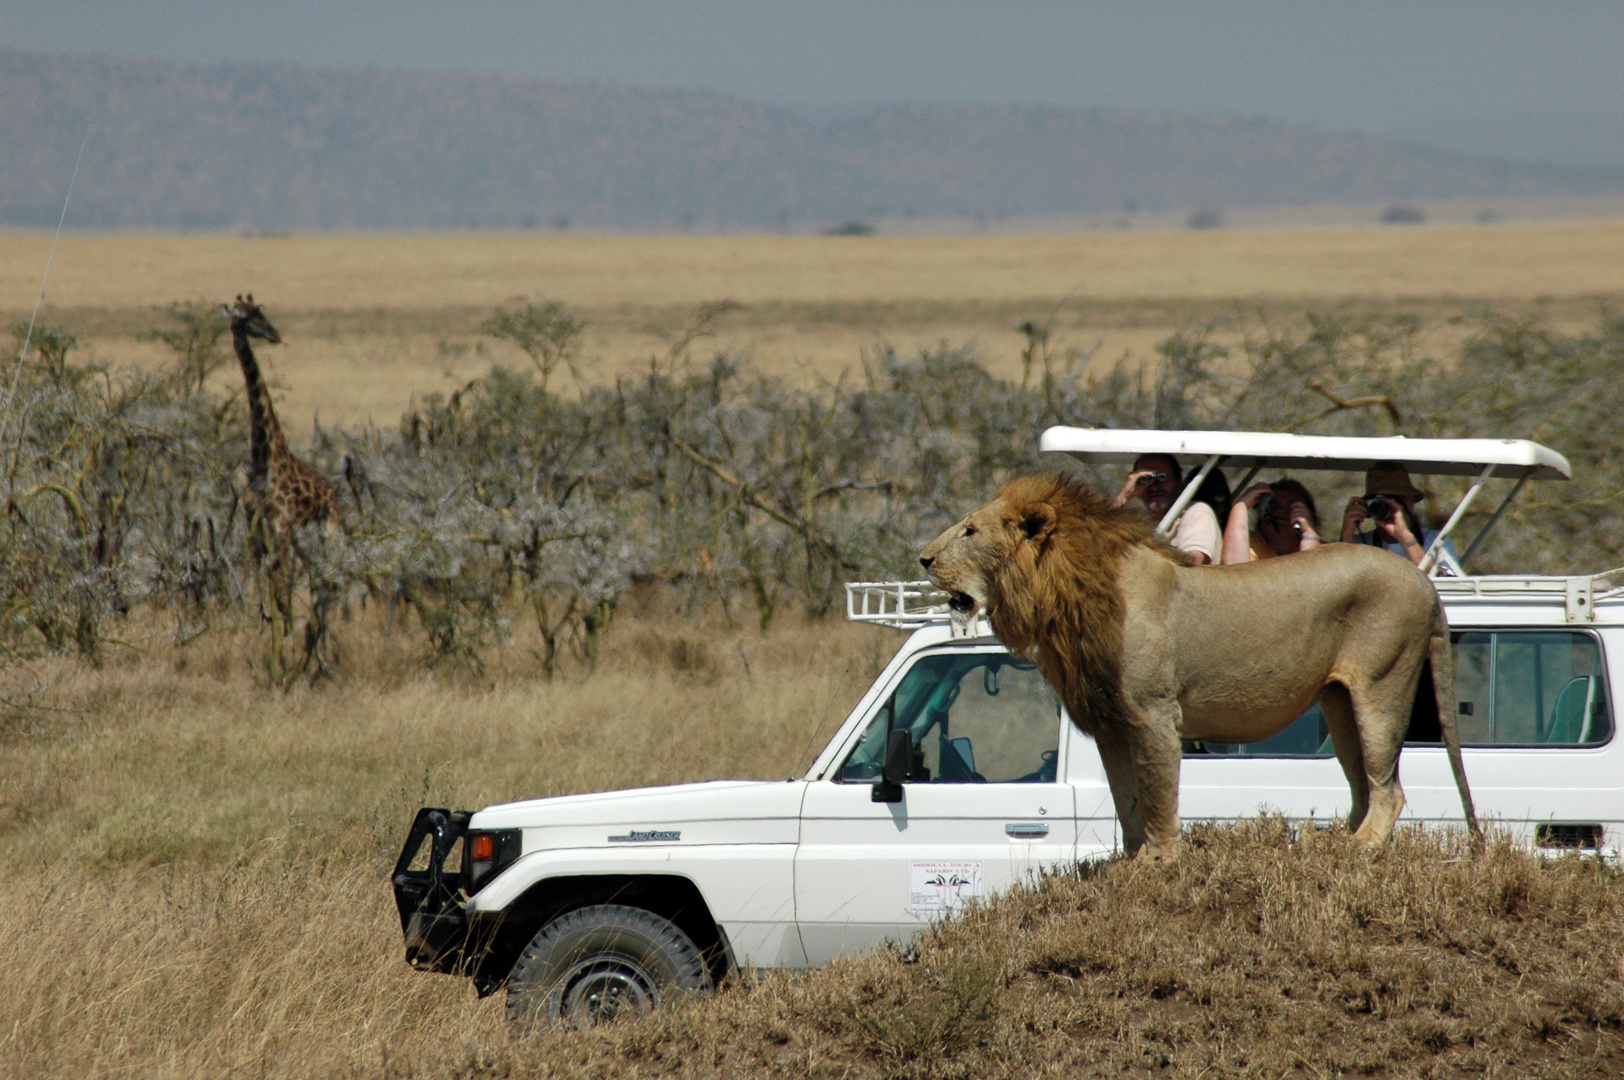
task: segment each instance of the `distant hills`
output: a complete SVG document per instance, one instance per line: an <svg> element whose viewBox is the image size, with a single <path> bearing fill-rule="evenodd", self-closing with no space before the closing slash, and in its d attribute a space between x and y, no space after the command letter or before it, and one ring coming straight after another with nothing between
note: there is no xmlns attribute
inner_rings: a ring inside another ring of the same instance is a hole
<svg viewBox="0 0 1624 1080"><path fill-rule="evenodd" d="M804 228L879 215L1008 217L1277 205L1624 192L1624 170L1521 164L1256 119L1030 106L898 105L853 112L826 123L721 94L468 74L235 63L199 66L144 59L43 55L0 49L0 226L54 226L81 138L90 130L70 217L72 226L204 230L345 230L580 228L629 231Z"/></svg>

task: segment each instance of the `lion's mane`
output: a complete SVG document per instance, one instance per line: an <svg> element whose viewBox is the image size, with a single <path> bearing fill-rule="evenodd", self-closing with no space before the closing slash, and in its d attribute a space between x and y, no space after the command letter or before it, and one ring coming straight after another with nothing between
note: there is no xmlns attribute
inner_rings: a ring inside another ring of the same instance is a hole
<svg viewBox="0 0 1624 1080"><path fill-rule="evenodd" d="M1133 547L1149 547L1176 563L1184 560L1156 535L1153 523L1138 509L1116 506L1069 477L1051 474L1023 477L1010 482L999 492L1007 516L1017 521L1031 520L1045 505L1053 511L1053 525L1041 545L1021 544L989 570L989 618L999 639L1016 652L1033 656L1079 727L1092 736L1116 726L1122 721L1120 673L1122 661L1125 605L1118 577L1123 558Z"/></svg>

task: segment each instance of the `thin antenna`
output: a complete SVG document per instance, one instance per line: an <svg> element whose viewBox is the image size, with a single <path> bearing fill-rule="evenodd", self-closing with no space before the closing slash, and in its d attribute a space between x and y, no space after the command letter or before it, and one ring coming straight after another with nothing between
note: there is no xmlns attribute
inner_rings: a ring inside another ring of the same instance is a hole
<svg viewBox="0 0 1624 1080"><path fill-rule="evenodd" d="M796 763L796 771L787 779L796 780L802 772L802 764L813 747L827 720L836 700L843 695L853 671L853 663L849 661L839 685L829 698L822 716Z"/></svg>
<svg viewBox="0 0 1624 1080"><path fill-rule="evenodd" d="M39 312L70 202L72 192L92 128L92 124L87 124L70 178L61 213L33 309L10 381L3 413L8 424L22 365L26 357Z"/></svg>

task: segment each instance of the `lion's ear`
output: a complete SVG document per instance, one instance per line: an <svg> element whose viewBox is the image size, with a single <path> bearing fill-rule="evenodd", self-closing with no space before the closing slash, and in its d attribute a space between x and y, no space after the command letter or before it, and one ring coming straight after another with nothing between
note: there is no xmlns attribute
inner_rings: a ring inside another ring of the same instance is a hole
<svg viewBox="0 0 1624 1080"><path fill-rule="evenodd" d="M1025 509L1022 515L1020 526L1029 541L1041 545L1053 530L1056 523L1056 513L1048 503L1036 503Z"/></svg>

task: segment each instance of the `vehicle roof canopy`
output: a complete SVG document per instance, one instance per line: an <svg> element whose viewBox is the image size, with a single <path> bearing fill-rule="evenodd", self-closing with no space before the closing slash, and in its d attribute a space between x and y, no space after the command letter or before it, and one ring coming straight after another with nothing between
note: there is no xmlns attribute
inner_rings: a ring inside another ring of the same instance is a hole
<svg viewBox="0 0 1624 1080"><path fill-rule="evenodd" d="M1362 472L1377 462L1398 461L1414 475L1471 476L1474 480L1428 548L1420 567L1435 576L1442 569L1455 576L1464 575L1463 565L1479 547L1525 483L1531 479L1568 480L1572 468L1561 454L1529 440L1463 439L1412 439L1405 437L1316 436L1266 432L1195 431L1094 429L1056 426L1045 430L1039 442L1042 451L1065 453L1081 461L1096 464L1129 464L1146 452L1197 458L1203 463L1163 517L1157 531L1166 533L1191 501L1200 483L1215 466L1250 469L1234 490L1239 491L1263 468ZM1461 557L1455 558L1445 542L1490 478L1514 479L1516 484Z"/></svg>
<svg viewBox="0 0 1624 1080"><path fill-rule="evenodd" d="M1272 467L1297 470L1363 471L1379 461L1399 461L1414 475L1479 476L1492 465L1491 478L1567 480L1572 469L1564 455L1533 441L1512 439L1413 439L1402 436L1382 437L1318 436L1265 432L1092 429L1057 426L1044 431L1039 446L1044 451L1065 453L1079 460L1097 464L1130 464L1141 454L1154 453L1201 458L1220 456L1225 467Z"/></svg>

